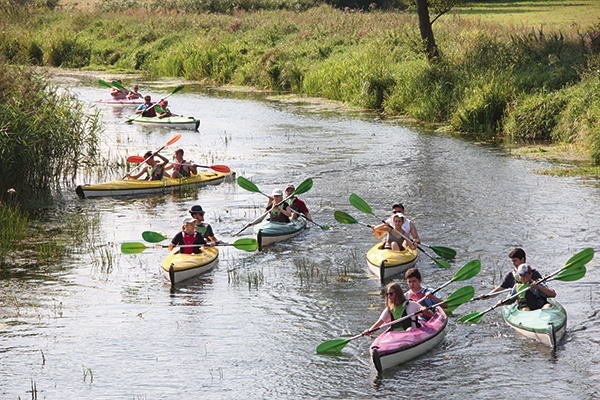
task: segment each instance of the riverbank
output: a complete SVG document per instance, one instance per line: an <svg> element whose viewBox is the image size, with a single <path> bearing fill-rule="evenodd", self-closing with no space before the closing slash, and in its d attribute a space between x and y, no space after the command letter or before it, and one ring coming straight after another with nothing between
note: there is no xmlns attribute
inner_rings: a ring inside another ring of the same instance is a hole
<svg viewBox="0 0 600 400"><path fill-rule="evenodd" d="M524 26L510 27L453 17L437 20L434 29L442 57L435 63L428 63L422 52L416 18L408 13L369 12L347 12L321 6L300 12L279 11L235 12L228 14L167 13L154 10L128 9L117 12L47 12L17 13L10 21L4 21L3 54L13 62L103 71L107 74L136 73L152 77L170 77L219 86L249 87L308 98L322 98L376 111L384 118L407 118L429 125L443 125L445 129L509 147L537 142L574 146L588 163L600 165L600 92L595 45L600 29L591 28L583 34L577 27L568 32L544 31Z"/></svg>

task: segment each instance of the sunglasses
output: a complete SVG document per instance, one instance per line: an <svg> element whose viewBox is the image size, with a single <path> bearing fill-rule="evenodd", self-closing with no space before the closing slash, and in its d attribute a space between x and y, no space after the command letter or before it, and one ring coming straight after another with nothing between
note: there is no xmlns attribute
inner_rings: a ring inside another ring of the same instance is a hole
<svg viewBox="0 0 600 400"><path fill-rule="evenodd" d="M388 292L387 291L386 296L389 297L393 295L395 295L395 292Z"/></svg>

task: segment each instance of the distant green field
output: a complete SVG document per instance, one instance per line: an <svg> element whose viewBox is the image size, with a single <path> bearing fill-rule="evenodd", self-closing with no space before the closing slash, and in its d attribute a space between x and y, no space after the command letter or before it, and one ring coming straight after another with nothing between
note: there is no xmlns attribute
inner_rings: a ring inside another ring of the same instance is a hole
<svg viewBox="0 0 600 400"><path fill-rule="evenodd" d="M498 0L492 1L483 0L479 1L468 2L452 10L451 15L456 15L462 18L493 22L503 25L516 28L525 27L548 28L554 30L573 30L579 28L583 30L593 25L600 23L600 0Z"/></svg>

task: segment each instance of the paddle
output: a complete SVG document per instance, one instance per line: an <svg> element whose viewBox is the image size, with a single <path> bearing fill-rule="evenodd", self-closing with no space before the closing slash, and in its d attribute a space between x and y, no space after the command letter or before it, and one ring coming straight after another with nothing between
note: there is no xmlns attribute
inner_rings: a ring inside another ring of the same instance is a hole
<svg viewBox="0 0 600 400"><path fill-rule="evenodd" d="M428 254L419 244L415 244L412 240L398 231L392 226L388 224L385 220L375 215L371 208L365 201L355 194L351 194L349 198L349 202L356 208L360 211L373 216L381 221L388 226L402 237L412 244L416 245L417 248L427 256L433 260L439 266L443 268L451 268L450 264L444 261L435 258ZM437 255L443 256L435 251L439 251L443 254L449 255L454 252L453 258L456 253L455 251L449 248L438 246L432 249Z"/></svg>
<svg viewBox="0 0 600 400"><path fill-rule="evenodd" d="M334 218L339 222L345 224L359 224L371 228L374 226L358 221L354 218L348 214L343 212L340 210L336 210L334 213ZM447 261L433 257L426 252L419 248L424 254L430 258L439 266L443 268L448 269L452 267Z"/></svg>
<svg viewBox="0 0 600 400"><path fill-rule="evenodd" d="M139 242L126 242L121 244L121 252L124 254L138 254L142 252L147 249L158 248L168 248L170 245L164 245L156 244L152 246L148 246L143 243ZM258 242L253 238L241 238L232 243L227 243L219 242L216 246L232 246L237 249L252 252L258 250ZM205 245L182 245L177 247L201 247Z"/></svg>
<svg viewBox="0 0 600 400"><path fill-rule="evenodd" d="M313 182L311 178L308 178L300 184L289 196L285 198L280 202L274 205L274 208L282 204L287 200L295 195L301 194L305 193L311 189L313 185ZM271 211L267 209L264 213L254 220L248 223L232 236L237 236L242 232L249 227L258 223L263 220L266 215ZM239 183L239 177L238 180Z"/></svg>
<svg viewBox="0 0 600 400"><path fill-rule="evenodd" d="M464 281L469 279L473 277L479 273L481 269L481 262L475 259L470 261L457 271L453 278L448 281L437 288L432 292L433 295L453 282L460 281ZM426 298L424 297L420 301Z"/></svg>
<svg viewBox="0 0 600 400"><path fill-rule="evenodd" d="M129 93L129 90L124 87L120 82L116 81L112 81L112 86L113 86L119 89L123 90L127 90Z"/></svg>
<svg viewBox="0 0 600 400"><path fill-rule="evenodd" d="M163 98L161 99L164 100L176 93L182 90L183 90L184 87L185 86L181 85L176 87L173 91ZM125 123L130 123L134 121L143 115L143 113L141 113L132 118L130 118L125 121ZM157 103L154 103L144 111L149 110L157 106L159 102L155 102Z"/></svg>
<svg viewBox="0 0 600 400"><path fill-rule="evenodd" d="M457 290L440 303L435 304L417 312L408 315L399 319L383 324L371 331L369 331L369 334L390 326L405 320L412 318L417 315L422 313L426 310L431 310L443 304L447 305L455 308L471 299L474 294L474 290L472 286L466 286ZM326 354L339 353L349 342L366 335L364 332L349 338L339 338L326 341L317 346L317 354Z"/></svg>
<svg viewBox="0 0 600 400"><path fill-rule="evenodd" d="M252 182L244 177L240 176L237 180L239 186L248 191L261 194L269 199L271 197L263 192ZM301 216L308 221L319 227L324 230L328 230L331 228L325 225L321 225L308 218L305 214L293 207L291 207L294 212Z"/></svg>
<svg viewBox="0 0 600 400"><path fill-rule="evenodd" d="M470 302L486 299L497 296L504 293L510 292L512 289L508 288L510 289L505 289L500 291L489 294L483 294L473 298L472 299L468 301Z"/></svg>
<svg viewBox="0 0 600 400"><path fill-rule="evenodd" d="M573 281L581 279L585 275L586 271L585 264L589 262L593 257L595 251L591 248L587 248L576 254L568 260L564 267L539 280L537 283L541 283L552 280L569 281ZM476 312L465 315L459 319L460 322L471 323L478 323L484 315L498 307L498 306L507 304L513 301L521 294L529 290L531 287L527 287L511 296L499 303L481 312Z"/></svg>
<svg viewBox="0 0 600 400"><path fill-rule="evenodd" d="M157 154L161 151L166 147L171 145L178 141L181 137L181 134L177 133L167 142L160 148L149 157L145 159L144 160L142 156L142 160L140 164L129 173L131 174L138 169L150 158Z"/></svg>
<svg viewBox="0 0 600 400"><path fill-rule="evenodd" d="M203 168L211 169L218 172L225 173L229 173L232 171L231 170L228 166L224 165L215 165L207 166L195 164L184 163L180 165L189 166L193 166ZM145 160L143 156L139 156L136 155L132 156L128 156L126 160L127 162L132 163L141 163L145 162Z"/></svg>
<svg viewBox="0 0 600 400"><path fill-rule="evenodd" d="M104 86L110 89L110 88L114 87L112 85L105 81L101 79L99 79L98 82L101 86Z"/></svg>
<svg viewBox="0 0 600 400"><path fill-rule="evenodd" d="M169 237L168 237L163 234L158 232L148 231L144 231L142 234L142 238L146 241L152 243L158 243L165 240L169 239Z"/></svg>

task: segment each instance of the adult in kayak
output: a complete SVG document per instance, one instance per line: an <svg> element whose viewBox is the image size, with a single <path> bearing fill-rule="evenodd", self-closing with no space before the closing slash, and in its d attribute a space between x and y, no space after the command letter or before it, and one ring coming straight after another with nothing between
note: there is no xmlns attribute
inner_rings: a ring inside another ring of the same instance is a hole
<svg viewBox="0 0 600 400"><path fill-rule="evenodd" d="M196 224L195 228L204 238L210 240L210 245L215 245L220 242L215 236L211 225L204 222L204 216L205 212L200 205L193 205L189 210L190 215L194 219Z"/></svg>
<svg viewBox="0 0 600 400"><path fill-rule="evenodd" d="M168 102L166 99L162 99L158 104L158 106L155 106L158 118L165 118L169 117L173 115L169 109L168 106Z"/></svg>
<svg viewBox="0 0 600 400"><path fill-rule="evenodd" d="M380 315L379 319L369 328L362 333L365 335L371 335L374 330L383 324L387 323L413 313L419 311L421 307L417 303L407 300L404 295L400 284L396 282L392 282L386 286L385 294L386 298L386 306ZM408 319L392 326L392 330L405 330L418 327L416 319Z"/></svg>
<svg viewBox="0 0 600 400"><path fill-rule="evenodd" d="M194 175L197 174L197 168L193 165L191 161L186 161L184 158L184 150L180 148L175 151L175 161L170 164L166 169L167 170L173 169L172 178L189 177L193 173Z"/></svg>
<svg viewBox="0 0 600 400"><path fill-rule="evenodd" d="M524 311L530 311L552 307L552 304L548 302L548 298L552 298L556 297L556 292L552 289L542 283L537 283L532 279L533 275L533 271L530 265L526 264L521 264L517 270L518 277L520 278L520 282L518 282L514 285L509 297L514 296L518 293L518 296L511 302L518 301L518 308ZM504 300L499 300L496 305L498 306L503 304ZM530 289L520 293L519 293L528 288Z"/></svg>
<svg viewBox="0 0 600 400"><path fill-rule="evenodd" d="M130 100L139 99L143 97L141 93L139 93L139 86L136 84L134 84L132 90L130 91L129 92L126 97Z"/></svg>
<svg viewBox="0 0 600 400"><path fill-rule="evenodd" d="M478 295L477 299L481 299L486 298L495 293L504 290L508 289L513 288L516 282L517 268L521 265L526 263L526 255L525 251L521 248L514 248L508 255L513 265L513 269L505 274L502 282L496 287L487 294ZM542 278L541 274L535 269L532 269L533 274L532 277L533 280L538 280Z"/></svg>
<svg viewBox="0 0 600 400"><path fill-rule="evenodd" d="M403 228L405 218L403 214L396 213L391 216L393 230L388 224L382 224L372 228L376 237L380 237L384 236L383 241L383 248L399 251L408 248L413 249L417 247L412 243L408 242L404 237L408 237L408 233Z"/></svg>
<svg viewBox="0 0 600 400"><path fill-rule="evenodd" d="M156 114L155 106L152 102L151 100L151 96L147 95L144 98L145 103L140 105L136 110L136 114L141 114L143 118L144 117L154 117L158 114Z"/></svg>
<svg viewBox="0 0 600 400"><path fill-rule="evenodd" d="M412 239L415 244L420 244L420 239L415 224L411 220L406 217L405 213L405 209L402 203L397 203L392 206L392 210L393 214L399 213L403 215L404 219L402 229L409 234L408 237ZM391 225L392 224L392 220L388 218L387 222Z"/></svg>
<svg viewBox="0 0 600 400"><path fill-rule="evenodd" d="M195 229L196 221L193 217L185 217L182 223L182 230L175 235L169 245L169 252L176 246L190 246L188 247L181 247L179 252L186 254L197 254L201 252L201 247L206 244L204 237Z"/></svg>
<svg viewBox="0 0 600 400"><path fill-rule="evenodd" d="M147 166L145 167L136 175L126 174L126 177L130 179L139 179L142 175L147 174L146 180L160 180L164 178L168 178L171 176L165 172L165 168L169 161L165 157L158 153L153 153L152 151L148 151L144 156ZM154 156L158 156L163 162L159 162L155 160Z"/></svg>
<svg viewBox="0 0 600 400"><path fill-rule="evenodd" d="M269 220L272 222L276 222L289 223L292 216L292 211L290 206L285 202L283 202L283 191L280 189L274 189L271 196L270 196L266 207L266 211L269 211Z"/></svg>
<svg viewBox="0 0 600 400"><path fill-rule="evenodd" d="M114 88L111 88L110 93L113 99L116 100L126 100L129 92L127 89L121 89L116 87L112 87ZM121 80L117 80L116 82L121 83Z"/></svg>
<svg viewBox="0 0 600 400"><path fill-rule="evenodd" d="M422 286L422 277L420 271L416 268L411 268L405 272L405 277L408 288L410 289L403 295L409 300L420 304L427 307L443 302L443 301L433 294L433 290ZM445 309L448 307L445 303L440 306Z"/></svg>
<svg viewBox="0 0 600 400"><path fill-rule="evenodd" d="M292 208L293 214L293 218L296 219L300 216L298 213L302 213L308 220L312 220L310 213L304 201L296 196L288 197L293 194L295 190L295 186L293 184L289 184L285 189L285 196L290 198L287 201L288 205Z"/></svg>

